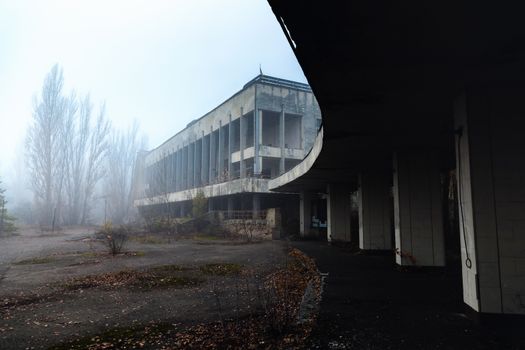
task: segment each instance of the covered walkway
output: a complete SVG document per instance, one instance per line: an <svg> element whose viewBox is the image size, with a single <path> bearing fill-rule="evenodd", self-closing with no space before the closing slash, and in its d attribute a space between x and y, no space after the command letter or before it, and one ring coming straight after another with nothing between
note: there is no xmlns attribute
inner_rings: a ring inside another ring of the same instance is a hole
<svg viewBox="0 0 525 350"><path fill-rule="evenodd" d="M397 266L392 258L391 253L364 252L348 247L341 247L313 241L298 241L291 244L315 259L321 272L328 273L325 282L318 326L314 334L312 348L334 349L525 349L525 322L495 316L476 321L467 317L464 313L468 308L462 303L461 278L460 268L451 266L444 268L410 268Z"/></svg>

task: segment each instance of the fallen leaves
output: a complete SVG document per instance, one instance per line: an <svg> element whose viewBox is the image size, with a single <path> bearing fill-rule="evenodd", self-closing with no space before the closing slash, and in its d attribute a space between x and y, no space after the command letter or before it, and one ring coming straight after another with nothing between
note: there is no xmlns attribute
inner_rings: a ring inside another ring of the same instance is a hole
<svg viewBox="0 0 525 350"><path fill-rule="evenodd" d="M40 316L27 318L25 324L53 338L53 342L63 339L74 339L51 348L56 350L69 349L218 349L263 349L278 348L303 349L315 320L315 315L299 322L298 317L306 290L312 286L318 293L320 289L320 278L313 260L296 250L291 250L284 265L271 271L251 270L241 265L232 263L213 263L196 266L163 265L141 270L128 269L100 274L82 276L48 286L46 291L4 299L1 308L5 320L29 304L39 308ZM159 292L151 293L154 288L166 288L160 292L167 296L172 295L171 288L191 287L176 292L193 298L193 307L197 314L207 317L198 319L200 323L174 323L165 316L150 323L143 323L151 318L138 317L138 322L123 319L120 315L147 313L157 317L159 309L178 311L169 304L155 302ZM109 313L85 315L79 314L72 318L53 314L54 320L42 316L42 310L50 305L61 305L65 297L68 305L87 296L98 299L99 291L104 291L106 298L103 302L108 302L117 307L117 313ZM138 304L130 304L128 297L137 291L146 292ZM107 331L97 335L84 336L86 329L99 329L106 326ZM216 298L223 310L217 312L213 309ZM9 332L8 327L0 327L0 333ZM218 289L210 290L212 282ZM123 294L122 288L129 288ZM204 284L208 278L210 283Z"/></svg>
<svg viewBox="0 0 525 350"><path fill-rule="evenodd" d="M171 265L166 265L155 267L145 271L129 270L125 270L95 275L90 275L71 279L64 283L64 288L68 290L79 290L98 287L108 289L117 289L123 287L134 287L140 289L149 289L157 287L185 287L198 285L204 281L200 276L188 275L183 275L184 269L175 268L171 268Z"/></svg>
<svg viewBox="0 0 525 350"><path fill-rule="evenodd" d="M284 267L273 272L262 279L260 289L250 300L252 303L265 305L252 305L249 314L237 314L232 318L221 318L217 321L188 325L177 323L152 322L146 325L135 325L128 328L115 328L94 337L83 338L52 348L53 350L76 349L100 350L107 349L219 349L273 349L277 348L296 349L304 348L315 320L315 315L310 318L309 322L297 322L297 316L307 286L317 286L316 291L319 298L320 284L320 277L314 262L299 251L291 250L289 263ZM105 276L111 281L115 278L125 284L137 276L123 275ZM239 289L224 287L220 298L231 297L232 289L237 295L237 303L239 303ZM214 274L220 276L228 267L214 265L211 269L216 269ZM156 272L163 271L180 272L180 268L157 268ZM225 295L229 290L230 296ZM234 307L239 309L240 305Z"/></svg>

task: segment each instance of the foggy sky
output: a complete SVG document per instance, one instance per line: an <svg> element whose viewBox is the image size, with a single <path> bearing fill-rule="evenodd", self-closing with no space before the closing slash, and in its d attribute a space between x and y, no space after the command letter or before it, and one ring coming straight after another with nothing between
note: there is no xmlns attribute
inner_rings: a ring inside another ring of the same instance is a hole
<svg viewBox="0 0 525 350"><path fill-rule="evenodd" d="M14 171L16 156L22 152L26 128L31 118L33 96L39 93L45 76L56 62L64 69L65 91L73 88L80 94L90 93L93 103L106 101L106 115L116 127L125 128L136 118L149 141L149 148L153 148L184 127L192 120L201 116L241 89L244 84L259 73L259 63L265 74L305 82L305 78L266 0L146 0L142 1L106 0L81 1L77 0L8 0L0 2L0 176L9 189L9 183L16 176Z"/></svg>

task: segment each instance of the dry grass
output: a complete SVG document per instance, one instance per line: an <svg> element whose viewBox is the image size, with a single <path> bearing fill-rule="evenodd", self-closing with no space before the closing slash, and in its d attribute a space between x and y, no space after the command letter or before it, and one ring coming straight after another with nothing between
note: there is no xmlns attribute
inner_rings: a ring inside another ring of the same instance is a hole
<svg viewBox="0 0 525 350"><path fill-rule="evenodd" d="M26 265L41 264L45 264L54 262L56 259L53 257L34 257L36 258L25 259L14 263L14 265Z"/></svg>
<svg viewBox="0 0 525 350"><path fill-rule="evenodd" d="M199 267L199 270L206 275L221 276L237 275L241 273L243 269L243 265L232 263L211 263Z"/></svg>

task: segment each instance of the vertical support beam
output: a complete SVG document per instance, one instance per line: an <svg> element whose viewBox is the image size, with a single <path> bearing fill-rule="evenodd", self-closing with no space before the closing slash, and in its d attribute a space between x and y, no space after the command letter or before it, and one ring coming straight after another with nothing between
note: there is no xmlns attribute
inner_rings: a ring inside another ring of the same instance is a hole
<svg viewBox="0 0 525 350"><path fill-rule="evenodd" d="M430 150L414 150L398 152L394 155L394 211L396 262L400 265L437 266L444 266L445 262L441 188L441 183L437 153Z"/></svg>
<svg viewBox="0 0 525 350"><path fill-rule="evenodd" d="M164 194L168 193L168 188L169 174L170 176L169 170L168 155L165 151L161 157L161 175L162 179L161 188L161 193Z"/></svg>
<svg viewBox="0 0 525 350"><path fill-rule="evenodd" d="M224 171L224 153L223 155L224 147L224 137L222 127L222 121L219 121L218 138L218 163L218 178L219 178L221 182L225 180L223 175Z"/></svg>
<svg viewBox="0 0 525 350"><path fill-rule="evenodd" d="M227 197L227 210L230 215L233 212L234 208L234 199L231 195Z"/></svg>
<svg viewBox="0 0 525 350"><path fill-rule="evenodd" d="M246 143L247 127L244 115L243 114L243 109L241 106L241 114L239 123L240 127L239 126L240 146L240 178L245 178L246 176L246 166L244 158L244 150L246 147Z"/></svg>
<svg viewBox="0 0 525 350"><path fill-rule="evenodd" d="M193 153L194 158L193 163L193 187L198 187L199 183L198 184L197 171L199 165L198 160L197 144L198 144L197 140L196 139L193 144L194 145L193 150L194 150Z"/></svg>
<svg viewBox="0 0 525 350"><path fill-rule="evenodd" d="M311 198L312 198L312 194L308 192L304 191L300 193L300 233L301 237L306 237L310 236L311 221L312 215L311 211L312 207Z"/></svg>
<svg viewBox="0 0 525 350"><path fill-rule="evenodd" d="M193 163L195 155L195 143L190 142L188 145L188 188L193 188L194 186L193 179L194 181L194 176L193 169L195 168Z"/></svg>
<svg viewBox="0 0 525 350"><path fill-rule="evenodd" d="M208 175L206 165L207 161L206 154L206 141L204 133L204 131L202 131L201 140L202 140L201 145L201 183L202 185L206 185L208 181L207 182Z"/></svg>
<svg viewBox="0 0 525 350"><path fill-rule="evenodd" d="M177 146L177 150L175 152L175 191L180 191L180 146Z"/></svg>
<svg viewBox="0 0 525 350"><path fill-rule="evenodd" d="M181 150L181 170L180 168L181 174L181 180L182 178L181 185L181 190L185 190L187 187L187 182L185 169L187 169L186 158L186 145L185 147L183 143Z"/></svg>
<svg viewBox="0 0 525 350"><path fill-rule="evenodd" d="M178 191L178 155L178 149L177 149L175 150L174 151L174 192L177 191Z"/></svg>
<svg viewBox="0 0 525 350"><path fill-rule="evenodd" d="M256 193L254 193L252 197L252 207L253 217L254 219L257 218L257 215L260 210L260 194Z"/></svg>
<svg viewBox="0 0 525 350"><path fill-rule="evenodd" d="M280 121L279 136L281 152L280 165L280 174L283 174L285 171L285 119L284 106L285 105L281 104Z"/></svg>
<svg viewBox="0 0 525 350"><path fill-rule="evenodd" d="M214 139L213 126L210 126L209 148L209 178L208 180L210 184L212 184L214 179L213 175L215 166L214 161Z"/></svg>
<svg viewBox="0 0 525 350"><path fill-rule="evenodd" d="M327 187L327 237L328 241L351 241L350 223L351 207L350 192L347 186L338 184L329 184Z"/></svg>
<svg viewBox="0 0 525 350"><path fill-rule="evenodd" d="M183 190L185 189L184 180L184 172L183 174L184 166L184 146L182 145L179 149L179 170L178 168L179 176L179 180L180 178L179 185L179 191Z"/></svg>
<svg viewBox="0 0 525 350"><path fill-rule="evenodd" d="M232 156L233 138L233 133L232 120L231 113L229 114L228 133L228 150L227 148L228 154L228 158L227 156L228 162L228 169L227 167L228 173L228 179L231 180L232 178L232 161L231 154Z"/></svg>
<svg viewBox="0 0 525 350"><path fill-rule="evenodd" d="M181 149L179 145L177 148L177 153L176 159L177 157L176 163L177 161L176 178L176 190L179 191L181 190L182 186L181 187L182 182L181 175L182 164L181 159Z"/></svg>
<svg viewBox="0 0 525 350"><path fill-rule="evenodd" d="M391 174L383 169L373 169L367 168L360 173L359 180L359 190L358 194L359 210L359 245L360 249L369 250L388 250L392 249L392 228L393 224L391 218L393 209L390 194L390 186Z"/></svg>
<svg viewBox="0 0 525 350"><path fill-rule="evenodd" d="M188 173L189 165L189 144L187 144L184 148L184 165L183 169L185 178L184 185L184 189L188 189L189 187L189 171Z"/></svg>
<svg viewBox="0 0 525 350"><path fill-rule="evenodd" d="M255 109L254 112L254 176L260 176L262 169L262 159L260 155L260 145L262 138L262 110Z"/></svg>
<svg viewBox="0 0 525 350"><path fill-rule="evenodd" d="M169 193L174 192L175 178L175 153L173 149L170 151L168 159L169 159L169 165L170 173L168 181L169 181L168 191L171 192Z"/></svg>
<svg viewBox="0 0 525 350"><path fill-rule="evenodd" d="M458 192L464 301L475 310L486 313L525 314L525 165L524 161L525 147L525 139L522 134L525 129L525 108L523 101L525 90L522 85L513 83L507 86L492 82L486 87L479 87L467 89L462 96L457 99L455 108L456 146L456 171Z"/></svg>
<svg viewBox="0 0 525 350"><path fill-rule="evenodd" d="M498 275L495 285L490 286L489 294L494 296L486 299L485 293L487 289L485 284L483 290L479 284L479 271L476 251L478 230L482 238L493 237L496 232L494 225L495 218L493 213L495 209L486 207L488 203L494 199L491 187L486 185L493 180L487 177L487 169L491 166L486 163L491 161L488 156L491 152L487 148L481 152L480 145L482 148L481 138L485 139L485 144L490 138L486 129L486 122L475 121L474 116L467 115L467 96L462 96L456 100L454 116L457 133L455 137L456 149L456 173L458 188L458 203L462 268L463 298L464 302L476 311L489 310L501 312L501 292L497 286L501 281ZM482 186L489 194L489 201L481 204L481 208L474 208L473 194L482 191ZM484 247L485 252L489 252L492 257L497 251L497 243L491 242L491 246ZM488 158L486 162L480 156L476 157L476 153ZM471 171L479 178L472 178ZM474 155L470 155L472 147L475 151ZM471 158L475 159L471 166ZM485 124L483 129L480 124ZM490 259L492 263L496 259ZM497 275L491 274L492 278ZM486 257L482 257L487 262Z"/></svg>

